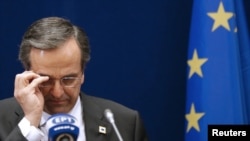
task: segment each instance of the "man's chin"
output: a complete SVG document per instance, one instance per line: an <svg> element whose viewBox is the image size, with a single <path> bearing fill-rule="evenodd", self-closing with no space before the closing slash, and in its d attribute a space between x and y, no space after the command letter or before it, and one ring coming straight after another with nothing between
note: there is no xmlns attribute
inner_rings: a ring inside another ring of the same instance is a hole
<svg viewBox="0 0 250 141"><path fill-rule="evenodd" d="M58 106L53 105L53 107L51 106L48 107L50 108L45 108L45 112L46 112L52 115L52 114L63 113L68 113L70 110L69 111L67 107L62 105L60 106L56 105Z"/></svg>

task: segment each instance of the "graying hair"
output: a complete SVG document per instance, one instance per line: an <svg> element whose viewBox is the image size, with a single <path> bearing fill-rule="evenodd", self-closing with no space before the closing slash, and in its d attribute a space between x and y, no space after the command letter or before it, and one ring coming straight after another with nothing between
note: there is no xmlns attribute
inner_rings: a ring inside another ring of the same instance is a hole
<svg viewBox="0 0 250 141"><path fill-rule="evenodd" d="M84 30L77 26L72 24L69 20L63 18L57 17L46 17L48 18L43 18L34 22L28 29L24 34L21 43L19 53L19 59L26 70L28 70L31 68L30 57L30 52L32 47L37 48L45 50L48 49L56 48L58 47L66 41L71 38L73 38L76 40L81 52L81 64L80 64L83 70L85 69L86 65L86 64L90 59L90 50L88 38Z"/></svg>

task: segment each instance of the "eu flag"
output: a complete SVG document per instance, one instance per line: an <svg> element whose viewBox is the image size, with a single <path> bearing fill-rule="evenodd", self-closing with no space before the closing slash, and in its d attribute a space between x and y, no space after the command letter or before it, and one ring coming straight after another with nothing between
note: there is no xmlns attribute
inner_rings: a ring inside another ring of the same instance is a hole
<svg viewBox="0 0 250 141"><path fill-rule="evenodd" d="M185 141L207 141L207 129L209 124L249 124L250 102L250 51L248 32L246 25L242 0L193 0L193 6L188 54L187 65L187 91L186 110L185 117L186 121L185 130Z"/></svg>

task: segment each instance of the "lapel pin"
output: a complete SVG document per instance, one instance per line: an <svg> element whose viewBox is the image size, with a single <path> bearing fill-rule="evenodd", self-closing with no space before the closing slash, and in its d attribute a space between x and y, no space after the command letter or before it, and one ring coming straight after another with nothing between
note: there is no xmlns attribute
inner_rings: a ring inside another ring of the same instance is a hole
<svg viewBox="0 0 250 141"><path fill-rule="evenodd" d="M106 127L100 126L99 127L99 133L106 134Z"/></svg>

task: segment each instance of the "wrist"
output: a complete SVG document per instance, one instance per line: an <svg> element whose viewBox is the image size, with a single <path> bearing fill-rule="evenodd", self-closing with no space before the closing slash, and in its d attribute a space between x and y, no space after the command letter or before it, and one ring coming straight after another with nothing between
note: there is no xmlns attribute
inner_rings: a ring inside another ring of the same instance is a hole
<svg viewBox="0 0 250 141"><path fill-rule="evenodd" d="M25 117L30 123L30 125L37 127L39 126L41 118L41 114L37 114L33 113L34 114L25 115Z"/></svg>

